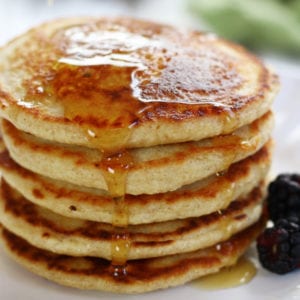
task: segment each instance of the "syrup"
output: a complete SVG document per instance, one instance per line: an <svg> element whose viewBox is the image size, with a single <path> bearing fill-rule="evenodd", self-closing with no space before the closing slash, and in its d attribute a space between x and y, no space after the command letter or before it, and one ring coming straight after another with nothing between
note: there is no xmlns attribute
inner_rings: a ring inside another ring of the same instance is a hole
<svg viewBox="0 0 300 300"><path fill-rule="evenodd" d="M121 228L115 227L111 247L111 264L112 266L120 269L121 268L126 268L126 263L128 259L128 255L130 250L131 244L129 235L125 228Z"/></svg>
<svg viewBox="0 0 300 300"><path fill-rule="evenodd" d="M131 155L129 151L125 150L119 150L118 152L112 153L104 152L103 156L101 159L101 167L104 173L103 173L107 186L107 188L111 196L119 200L125 195L126 191L126 181L128 172L134 165L133 157ZM126 225L127 221L123 224Z"/></svg>
<svg viewBox="0 0 300 300"><path fill-rule="evenodd" d="M114 202L114 210L112 220L112 225L115 226L114 233L112 237L111 251L112 263L115 266L120 269L125 266L130 248L130 238L127 229L129 217L129 212L128 205L125 198L126 190L126 184L127 174L129 170L134 164L133 159L128 150L124 150L111 154L105 154L101 160L101 164L104 171L104 175L108 188L108 190ZM119 271L113 273L119 274Z"/></svg>
<svg viewBox="0 0 300 300"><path fill-rule="evenodd" d="M131 130L136 124L134 119L129 119L133 116L126 115L126 110L122 113L123 106L119 103L124 103L130 95L130 91L126 87L130 81L130 72L125 68L119 68L112 66L100 69L99 66L85 67L71 66L63 64L56 67L57 69L56 76L52 83L52 91L62 100L65 119L72 120L80 124L80 127L89 143L92 147L107 151L111 153L123 148L131 134ZM111 91L103 90L104 85L110 85ZM110 76L110 72L115 74L114 76L118 75L118 79Z"/></svg>
<svg viewBox="0 0 300 300"><path fill-rule="evenodd" d="M191 283L191 285L202 289L207 289L212 290L232 288L238 286L245 284L251 281L256 274L257 271L253 263L249 260L243 257L237 261L237 263L232 266L223 268L219 272L197 279Z"/></svg>

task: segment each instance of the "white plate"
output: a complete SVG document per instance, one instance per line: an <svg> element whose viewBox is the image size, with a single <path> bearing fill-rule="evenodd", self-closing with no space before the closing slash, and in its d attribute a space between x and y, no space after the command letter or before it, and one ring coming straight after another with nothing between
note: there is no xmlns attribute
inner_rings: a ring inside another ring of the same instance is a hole
<svg viewBox="0 0 300 300"><path fill-rule="evenodd" d="M286 300L291 300L300 299L300 270L284 276L274 275L258 267L258 274L249 284L234 288L224 290L212 291L205 291L188 284L180 287L151 293L143 295L128 296L97 292L81 291L74 289L62 287L53 283L47 281L26 271L8 258L1 248L0 251L0 300L7 300L83 300L104 299L108 300L117 299L123 300L128 299L150 300L157 299L168 299L177 300L181 299L192 300L215 300L219 299L226 300L238 299L247 300L253 299L260 300L273 300L277 299ZM273 174L286 171L300 171L300 69L296 72L291 72L275 61L272 63L279 66L279 72L281 76L282 89L275 103L275 110L277 119L277 123L274 135L276 143L275 155L273 169ZM255 259L255 254L254 246L249 252L249 256Z"/></svg>

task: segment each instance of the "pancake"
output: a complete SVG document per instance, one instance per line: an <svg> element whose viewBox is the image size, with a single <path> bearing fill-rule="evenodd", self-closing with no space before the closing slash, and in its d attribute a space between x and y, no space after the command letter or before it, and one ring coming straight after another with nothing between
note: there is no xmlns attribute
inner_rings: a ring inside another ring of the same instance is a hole
<svg viewBox="0 0 300 300"><path fill-rule="evenodd" d="M200 217L143 225L132 225L122 230L126 233L130 247L127 256L127 260L162 256L190 251L211 246L224 240L254 223L258 220L262 213L263 183L254 189L247 195L231 203L228 208ZM23 238L33 245L56 253L77 256L91 256L112 259L112 250L116 235L119 231L115 227L108 224L94 222L64 217L36 205L27 200L2 181L0 205L0 222L13 233Z"/></svg>
<svg viewBox="0 0 300 300"><path fill-rule="evenodd" d="M134 149L129 151L134 162L132 166L126 170L125 190L127 194L153 194L176 190L185 185L193 183L208 176L227 169L233 163L241 160L255 153L269 140L273 126L273 113L269 112L249 125L244 126L233 133L223 136L219 136L197 142L193 142ZM2 120L3 139L12 158L20 165L36 173L55 179L61 180L82 186L100 189L108 190L105 174L106 166L101 160L104 154L99 150L62 144L53 143L18 130L6 120Z"/></svg>
<svg viewBox="0 0 300 300"><path fill-rule="evenodd" d="M3 173L0 189L0 230L5 248L14 259L35 273L59 283L79 288L128 293L139 293L179 285L203 275L216 272L222 267L234 264L247 248L265 225L264 205L265 179L270 164L271 134L273 127L272 101L278 90L278 77L257 58L241 47L210 34L178 29L170 26L128 18L84 18L54 20L41 25L19 36L0 49L0 124L5 146L0 149L0 169Z"/></svg>
<svg viewBox="0 0 300 300"><path fill-rule="evenodd" d="M194 31L178 30L169 26L127 18L109 18L97 19L89 18L82 18L55 20L39 26L16 38L0 50L0 115L14 124L19 129L48 140L109 150L122 148L143 147L189 141L195 141L222 134L227 134L245 125L249 124L267 112L278 89L278 79L262 62L241 47L212 35Z"/></svg>
<svg viewBox="0 0 300 300"><path fill-rule="evenodd" d="M141 293L166 288L172 286L177 286L202 276L219 271L222 267L233 265L237 260L248 248L252 242L258 235L266 223L262 219L257 223L234 236L230 239L212 247L184 254L141 260L136 260L128 261L123 273L119 272L117 268L112 268L109 261L97 258L89 257L74 257L54 254L50 252L36 248L32 246L24 240L14 235L5 229L2 232L2 241L5 249L12 258L32 272L60 284L82 289L91 289L107 291L118 293Z"/></svg>
<svg viewBox="0 0 300 300"><path fill-rule="evenodd" d="M125 199L128 210L128 224L150 223L199 216L217 211L226 208L231 201L249 192L264 179L270 167L272 142L270 142L252 156L230 166L227 172L212 176L172 192L149 195L126 195ZM11 159L7 151L3 149L0 155L0 168L3 177L13 188L17 190L29 200L38 205L42 206L62 215L69 217L108 223L113 223L114 201L102 191L95 189L89 189L56 180L36 174L21 167Z"/></svg>

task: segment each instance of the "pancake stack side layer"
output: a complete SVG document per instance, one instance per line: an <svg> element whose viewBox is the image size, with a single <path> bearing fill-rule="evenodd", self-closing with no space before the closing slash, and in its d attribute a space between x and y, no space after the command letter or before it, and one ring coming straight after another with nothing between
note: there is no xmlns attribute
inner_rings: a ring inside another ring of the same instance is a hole
<svg viewBox="0 0 300 300"><path fill-rule="evenodd" d="M273 118L271 107L279 86L277 76L258 59L243 48L210 34L179 29L170 26L128 18L68 18L45 23L12 40L0 50L0 110L2 135L0 159L1 180L0 205L1 241L8 254L19 263L34 273L63 285L84 289L94 289L119 293L141 293L183 284L196 278L217 272L224 267L234 265L265 226L264 208L265 180L271 163Z"/></svg>

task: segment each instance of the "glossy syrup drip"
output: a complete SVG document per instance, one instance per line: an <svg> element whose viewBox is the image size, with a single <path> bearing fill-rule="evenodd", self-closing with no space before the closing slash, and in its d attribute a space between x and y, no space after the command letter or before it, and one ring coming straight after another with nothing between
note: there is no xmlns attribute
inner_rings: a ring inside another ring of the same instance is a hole
<svg viewBox="0 0 300 300"><path fill-rule="evenodd" d="M94 119L95 126L82 124L92 145L110 152L121 150L130 136L131 128L136 125L134 118L135 114L125 115L131 109L127 102L132 96L130 86L132 78L132 74L137 70L143 70L145 67L140 59L135 56L135 52L142 47L146 47L149 43L149 39L142 36L134 35L127 32L115 31L108 31L96 32L84 27L72 27L64 32L65 44L59 46L64 49L64 55L58 61L57 67L59 71L56 76L60 74L64 77L66 71L60 72L60 69L66 69L73 74L71 77L78 76L79 84L74 90L73 79L69 91L64 90L67 87L65 79L62 89L62 95L66 102L73 91L77 93L81 90L84 98L88 100L81 112L76 106L82 106L81 101L64 106L65 112L69 119L76 119L80 111L80 117ZM109 125L113 128L103 134L99 128ZM130 103L131 107L139 111L141 108L139 103ZM99 124L102 119L103 124Z"/></svg>
<svg viewBox="0 0 300 300"><path fill-rule="evenodd" d="M112 264L112 273L116 276L123 276L126 272L126 263L130 246L130 240L127 230L129 213L127 204L125 199L127 174L129 170L133 165L133 159L128 150L122 148L130 136L133 123L126 127L115 128L105 134L94 129L90 128L88 124L81 124L86 136L94 147L102 151L103 155L100 163L107 186L107 189L114 203L114 208L112 220L112 224L115 228L112 238L111 250ZM112 97L114 101L123 101L122 97L127 94L124 89L122 94L108 95L96 89L107 80L111 80L115 90L119 88L122 90L123 83L128 81L127 72L122 73L122 70L114 70L121 81L119 81L110 77L106 78L101 74L97 73L98 66L90 66L92 57L86 58L86 67L84 64L85 60L84 56L80 56L80 66L68 65L66 60L63 65L58 65L58 76L63 77L63 86L56 85L58 91L60 91L64 97L64 115L69 119L76 119L76 117L86 115L92 117L97 113L97 117L96 121L105 119L112 123L117 121L120 112L117 106L105 101L106 97ZM79 100L77 92L81 85L84 92L78 95L87 101L85 103ZM76 81L73 76L80 74L83 79L76 85ZM66 85L67 78L71 81ZM112 71L110 68L116 68L114 66L107 67ZM60 79L53 82L59 83Z"/></svg>
<svg viewBox="0 0 300 300"><path fill-rule="evenodd" d="M206 289L213 290L230 288L245 284L252 280L252 279L256 274L256 269L253 263L248 259L242 257L237 263L232 266L223 268L217 273L200 278L192 282L191 285L202 289Z"/></svg>
<svg viewBox="0 0 300 300"><path fill-rule="evenodd" d="M58 64L56 67L57 71L56 75L51 84L55 94L58 98L63 100L64 116L69 120L73 120L79 124L91 146L111 153L123 148L125 144L130 137L132 127L136 126L135 119L131 116L126 116L126 112L122 116L122 104L130 95L130 91L126 87L130 79L130 74L126 68L118 68L114 66L108 66L100 70L99 66L71 66L64 64ZM111 89L110 92L103 87L109 85Z"/></svg>
<svg viewBox="0 0 300 300"><path fill-rule="evenodd" d="M112 272L113 276L126 276L126 263L130 249L130 245L131 243L129 234L127 228L129 221L129 209L126 200L126 183L128 171L134 166L133 158L128 150L119 150L118 152L110 153L104 153L101 163L102 168L104 172L103 174L107 184L107 188L114 203L114 209L112 219L112 224L114 227L114 232L112 236L111 251L111 258Z"/></svg>
<svg viewBox="0 0 300 300"><path fill-rule="evenodd" d="M130 237L127 229L129 218L129 212L126 200L126 184L128 171L134 164L131 154L123 147L131 134L131 130L135 125L134 119L130 124L128 119L125 124L119 119L122 114L122 104L131 94L126 87L130 81L131 70L138 67L127 52L134 50L134 46L114 51L110 48L105 48L105 43L96 49L80 44L76 45L77 39L81 39L80 32L74 42L67 52L69 56L61 59L56 67L57 72L53 85L57 95L64 100L64 116L72 121L80 117L89 118L96 123L102 120L113 127L104 133L96 126L91 128L90 123L82 122L81 127L92 146L99 149L103 154L100 164L107 186L108 191L114 204L114 209L111 222L114 227L111 243L111 274L116 277L126 276L126 263L130 249ZM114 36L110 35L112 46L114 48ZM97 38L89 35L90 39ZM116 47L121 47L117 42ZM106 65L99 68L102 64Z"/></svg>

